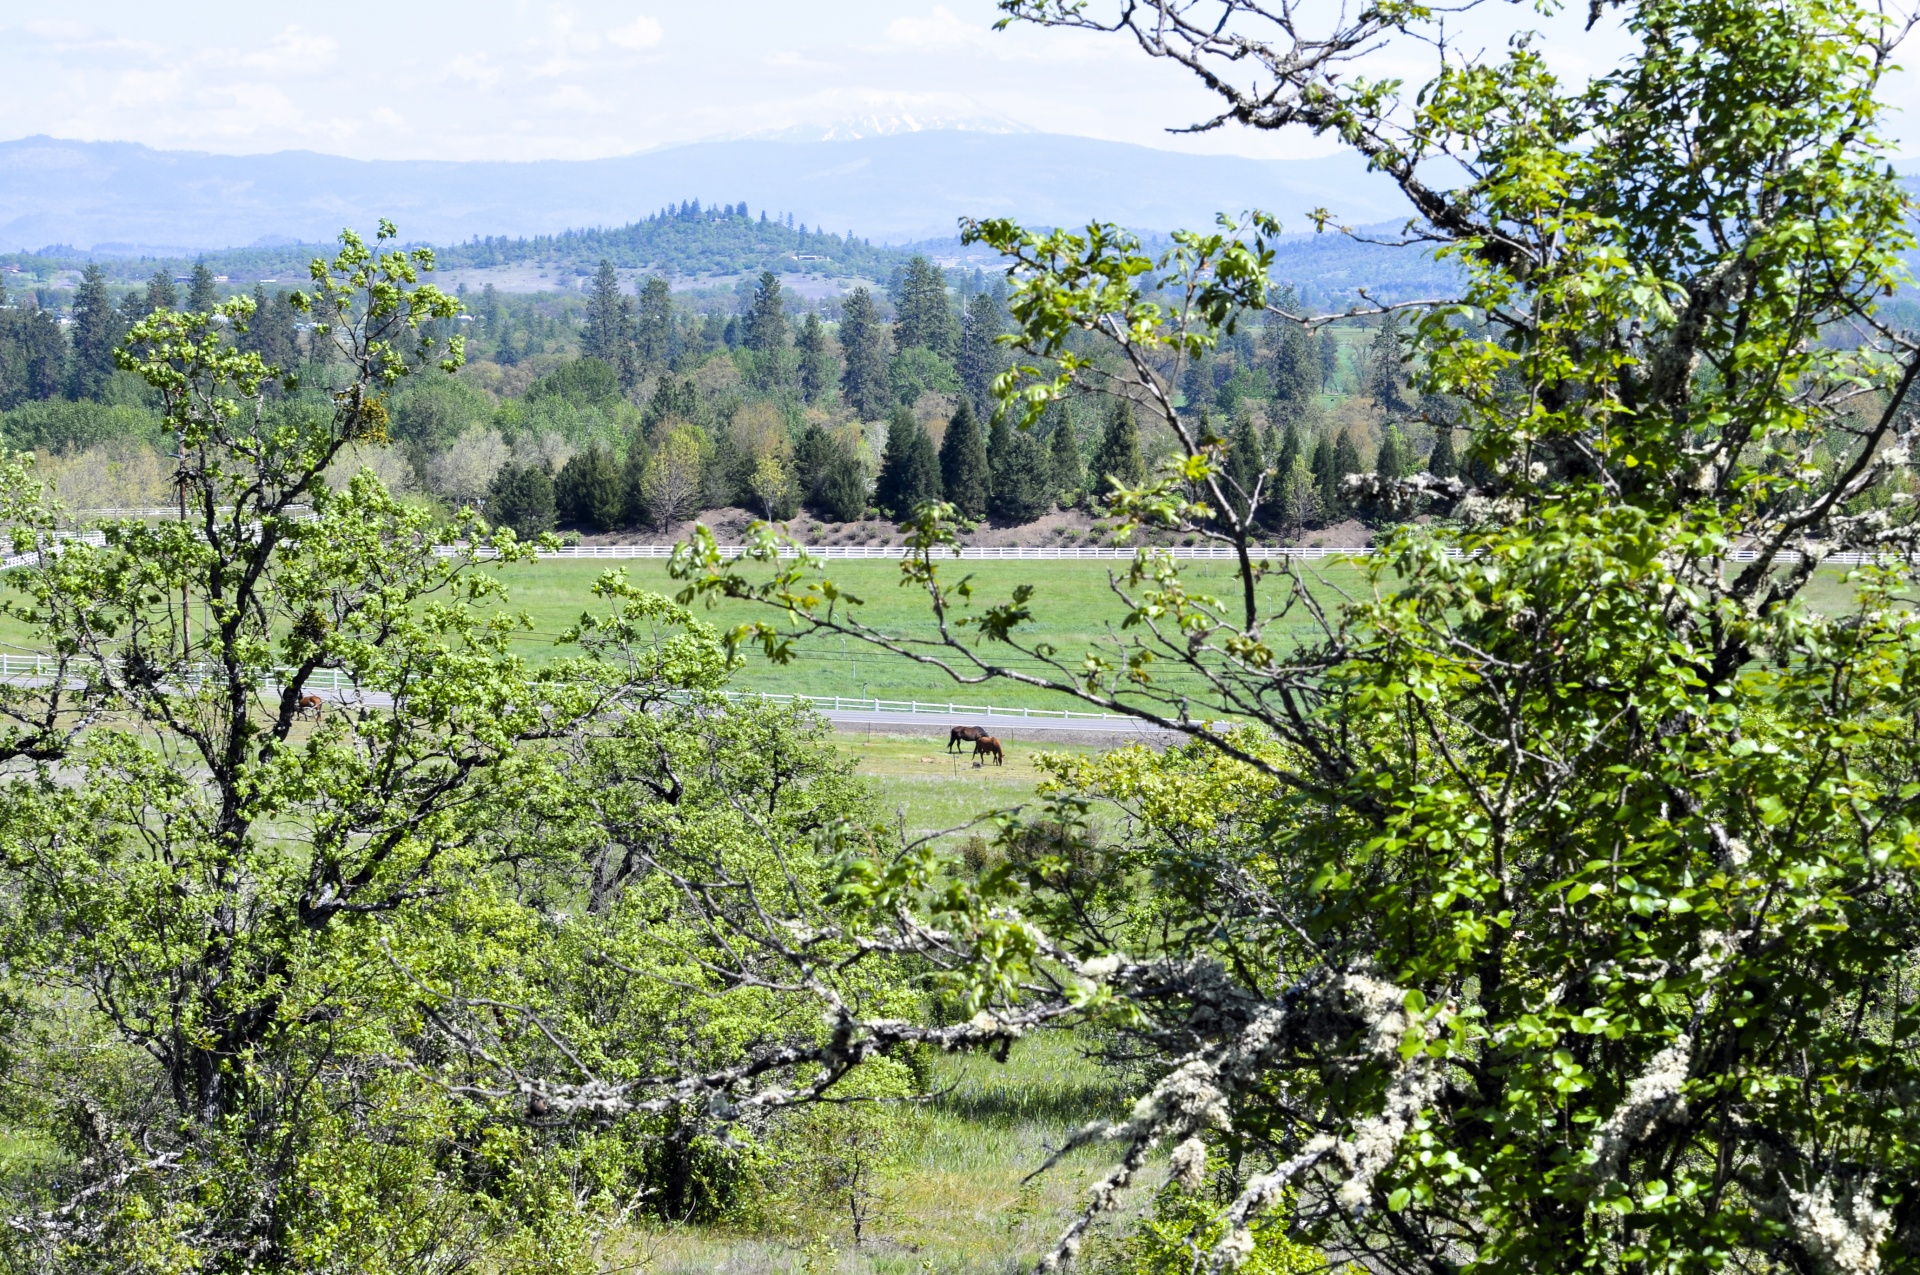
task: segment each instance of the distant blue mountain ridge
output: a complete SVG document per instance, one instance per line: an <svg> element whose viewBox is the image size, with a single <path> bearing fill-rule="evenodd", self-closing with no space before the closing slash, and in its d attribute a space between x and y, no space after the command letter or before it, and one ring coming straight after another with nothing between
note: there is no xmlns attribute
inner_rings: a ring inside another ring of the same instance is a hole
<svg viewBox="0 0 1920 1275"><path fill-rule="evenodd" d="M795 216L799 224L888 244L949 237L962 216L1009 216L1040 225L1078 224L1097 218L1152 232L1209 225L1216 213L1258 207L1279 215L1290 229L1307 229L1306 212L1324 206L1352 225L1398 217L1405 207L1389 183L1352 157L1281 161L1187 154L1077 137L934 130L833 141L734 140L693 144L600 160L521 162L362 161L302 151L237 156L35 137L0 143L0 251L30 251L55 243L98 255L175 256L226 248L330 241L343 225L366 229L384 215L410 240L446 245L480 236L528 237L633 223L662 208L694 199Z"/></svg>

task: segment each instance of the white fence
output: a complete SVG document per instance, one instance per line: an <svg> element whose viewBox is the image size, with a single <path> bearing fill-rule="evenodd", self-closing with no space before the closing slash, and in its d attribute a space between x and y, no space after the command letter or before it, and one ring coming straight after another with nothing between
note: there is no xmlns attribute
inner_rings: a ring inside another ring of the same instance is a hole
<svg viewBox="0 0 1920 1275"><path fill-rule="evenodd" d="M865 713L947 718L974 718L1084 722L1091 726L1116 723L1137 724L1139 720L1125 715L1056 709L965 704L942 702L796 694L762 694L754 692L731 691L723 693L729 701L758 700L781 705L799 704L819 712ZM47 655L0 654L0 681L30 684L49 682L58 670L57 660ZM338 669L323 669L311 672L303 686L306 690L339 695L354 689L351 678ZM276 667L275 676L282 679L294 670Z"/></svg>
<svg viewBox="0 0 1920 1275"><path fill-rule="evenodd" d="M1026 561L1080 560L1089 561L1132 561L1139 550L1133 547L1093 546L962 546L958 551L943 549L935 552L936 561ZM658 544L570 545L538 553L542 559L630 560L671 558L676 546ZM1248 557L1257 562L1350 560L1370 558L1383 552L1376 547L1344 548L1317 546L1250 546ZM836 546L782 547L781 558L797 558L802 552L823 560L902 560L908 550L898 545L844 545ZM1184 561L1234 561L1238 557L1233 547L1213 545L1154 547L1151 551ZM1897 561L1897 556L1842 551L1824 557L1823 562L1836 566L1856 566ZM59 542L104 545L102 532L61 533ZM0 570L37 562L37 553L0 556ZM1736 563L1753 562L1759 555L1752 549L1732 549L1725 558ZM722 557L731 560L745 552L741 546L720 546ZM446 545L435 550L442 557L458 556L468 550ZM1785 551L1776 556L1783 565L1800 560L1797 552ZM1455 558L1471 556L1457 549L1448 551Z"/></svg>
<svg viewBox="0 0 1920 1275"><path fill-rule="evenodd" d="M956 555L963 560L1059 560L1130 561L1137 555L1136 547L1081 546L963 546ZM676 546L655 544L571 545L538 553L542 559L670 559ZM782 546L781 558L797 558L802 553L821 559L899 560L907 555L907 548L897 545ZM1254 560L1318 560L1367 555L1373 550L1314 547L1256 547L1248 551ZM1178 559L1232 561L1237 557L1233 548L1221 546L1177 546L1157 549ZM722 556L731 560L745 552L741 546L720 546ZM936 560L950 560L956 556L952 549L936 550ZM462 551L451 546L437 550L443 556L452 556Z"/></svg>
<svg viewBox="0 0 1920 1275"><path fill-rule="evenodd" d="M728 699L758 699L777 704L803 704L819 712L861 712L946 717L988 717L1069 721L1086 721L1090 724L1122 722L1136 723L1140 720L1126 715L1056 709L957 704L952 702L898 701L880 699L796 694L758 694L750 692L726 692Z"/></svg>
<svg viewBox="0 0 1920 1275"><path fill-rule="evenodd" d="M1088 546L962 546L957 553L951 548L936 550L935 562L958 558L964 561L1028 561L1051 560L1132 561L1139 551L1138 547ZM542 559L669 559L677 546L655 544L571 545L538 553ZM1370 558L1385 552L1376 547L1250 546L1247 554L1252 561L1321 561ZM803 553L824 560L901 560L909 551L898 545L841 545L831 546L781 547L780 556L791 560ZM1176 560L1231 561L1238 559L1235 548L1213 545L1149 547L1151 552L1165 554ZM1897 560L1896 556L1854 552L1828 554L1822 561L1839 567ZM1728 562L1753 562L1759 554L1750 549L1734 549L1726 555ZM745 552L741 546L720 546L721 557L731 560ZM1775 556L1783 564L1799 561L1798 552L1784 551ZM447 546L437 550L442 556L454 556L463 550ZM1455 559L1477 555L1455 549L1447 551Z"/></svg>

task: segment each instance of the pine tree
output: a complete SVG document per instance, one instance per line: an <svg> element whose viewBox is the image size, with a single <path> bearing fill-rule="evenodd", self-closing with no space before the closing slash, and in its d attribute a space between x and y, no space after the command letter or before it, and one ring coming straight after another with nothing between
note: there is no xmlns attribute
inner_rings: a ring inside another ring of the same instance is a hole
<svg viewBox="0 0 1920 1275"><path fill-rule="evenodd" d="M1445 479L1455 477L1459 471L1453 440L1453 427L1443 423L1437 430L1434 444L1426 464L1427 471L1436 478Z"/></svg>
<svg viewBox="0 0 1920 1275"><path fill-rule="evenodd" d="M642 413L642 426L649 438L655 433L662 422L673 420L691 423L700 422L700 402L698 388L690 377L676 383L670 376L660 376Z"/></svg>
<svg viewBox="0 0 1920 1275"><path fill-rule="evenodd" d="M854 289L845 300L839 335L844 358L841 382L844 397L864 421L882 419L893 400L888 374L885 328L880 322L869 291L863 287Z"/></svg>
<svg viewBox="0 0 1920 1275"><path fill-rule="evenodd" d="M1334 442L1332 460L1332 499L1328 501L1329 519L1335 519L1347 516L1351 510L1351 506L1345 495L1345 480L1347 476L1363 472L1364 467L1360 455L1349 430L1341 429Z"/></svg>
<svg viewBox="0 0 1920 1275"><path fill-rule="evenodd" d="M1335 443L1330 436L1322 434L1316 443L1310 464L1317 499L1318 515L1330 523L1344 517L1345 501L1340 482L1340 475L1337 468Z"/></svg>
<svg viewBox="0 0 1920 1275"><path fill-rule="evenodd" d="M120 319L111 303L104 274L95 263L88 263L73 299L72 360L68 378L69 396L77 399L99 397L115 372L114 352L121 335Z"/></svg>
<svg viewBox="0 0 1920 1275"><path fill-rule="evenodd" d="M148 281L146 287L142 315L176 310L178 306L178 293L171 276L165 269L155 271Z"/></svg>
<svg viewBox="0 0 1920 1275"><path fill-rule="evenodd" d="M941 491L939 464L930 438L918 420L905 407L896 407L890 418L881 467L876 484L875 499L880 508L897 521L905 521L922 502L940 499Z"/></svg>
<svg viewBox="0 0 1920 1275"><path fill-rule="evenodd" d="M824 517L841 522L855 521L865 517L867 497L867 477L865 467L852 449L843 445L837 449L816 486L815 507Z"/></svg>
<svg viewBox="0 0 1920 1275"><path fill-rule="evenodd" d="M1104 500L1116 484L1128 488L1138 487L1146 478L1146 469L1141 454L1137 427L1131 403L1123 398L1113 404L1090 467L1090 489L1097 498Z"/></svg>
<svg viewBox="0 0 1920 1275"><path fill-rule="evenodd" d="M192 270L185 310L190 313L210 313L219 303L218 291L212 272L203 261L195 264Z"/></svg>
<svg viewBox="0 0 1920 1275"><path fill-rule="evenodd" d="M628 527L643 527L653 522L647 499L646 474L651 455L646 427L644 425L629 436L621 468L622 525Z"/></svg>
<svg viewBox="0 0 1920 1275"><path fill-rule="evenodd" d="M956 360L956 369L963 387L972 400L976 412L986 414L992 406L992 382L1006 366L1003 351L995 340L1002 330L1000 308L987 293L977 293L966 306Z"/></svg>
<svg viewBox="0 0 1920 1275"><path fill-rule="evenodd" d="M1049 441L1050 474L1054 493L1062 508L1071 508L1077 504L1082 496L1085 482L1084 471L1078 438L1071 420L1062 408L1057 414Z"/></svg>
<svg viewBox="0 0 1920 1275"><path fill-rule="evenodd" d="M1279 319L1268 329L1273 350L1269 373L1274 399L1288 416L1298 415L1321 389L1322 379L1319 354L1312 338L1299 323Z"/></svg>
<svg viewBox="0 0 1920 1275"><path fill-rule="evenodd" d="M944 496L966 519L978 519L985 516L990 485L990 468L986 442L979 428L977 416L968 399L962 396L942 441L939 458Z"/></svg>
<svg viewBox="0 0 1920 1275"><path fill-rule="evenodd" d="M61 392L67 353L65 337L55 319L29 301L18 307L9 307L4 291L0 289L0 411L10 410L23 402L51 399Z"/></svg>
<svg viewBox="0 0 1920 1275"><path fill-rule="evenodd" d="M1403 352L1397 321L1390 313L1377 329L1368 349L1363 388L1387 412L1405 411L1408 407L1403 391Z"/></svg>
<svg viewBox="0 0 1920 1275"><path fill-rule="evenodd" d="M1263 476L1264 462L1250 412L1243 410L1237 412L1229 437L1229 444L1224 468L1225 486L1228 498L1234 502L1234 515L1244 524L1250 524L1259 515L1259 507L1254 496ZM1271 494L1262 492L1262 498Z"/></svg>
<svg viewBox="0 0 1920 1275"><path fill-rule="evenodd" d="M254 294L255 313L247 323L247 330L235 337L238 348L259 355L263 362L283 373L291 373L300 362L295 326L297 317L285 292L270 296L263 286L257 284Z"/></svg>
<svg viewBox="0 0 1920 1275"><path fill-rule="evenodd" d="M1304 461L1301 439L1297 425L1289 421L1275 450L1273 472L1278 476L1283 476L1291 471L1296 461Z"/></svg>
<svg viewBox="0 0 1920 1275"><path fill-rule="evenodd" d="M1410 467L1406 446L1397 427L1388 426L1375 462L1375 473L1383 480L1393 480L1405 477Z"/></svg>
<svg viewBox="0 0 1920 1275"><path fill-rule="evenodd" d="M650 276L640 293L635 328L635 354L642 372L662 372L669 366L672 356L673 315L670 290L667 280Z"/></svg>
<svg viewBox="0 0 1920 1275"><path fill-rule="evenodd" d="M745 317L744 345L758 355L774 356L788 347L788 329L781 286L777 277L771 270L763 270L756 287L752 307Z"/></svg>
<svg viewBox="0 0 1920 1275"><path fill-rule="evenodd" d="M554 479L545 461L526 465L509 463L498 472L490 484L486 512L492 523L509 527L521 538L530 538L554 529L557 514Z"/></svg>
<svg viewBox="0 0 1920 1275"><path fill-rule="evenodd" d="M620 524L625 508L622 476L611 453L596 441L569 460L556 480L556 502L560 515L575 524L599 532L611 531Z"/></svg>
<svg viewBox="0 0 1920 1275"><path fill-rule="evenodd" d="M942 355L951 354L954 343L954 327L944 275L925 256L915 255L905 267L895 285L892 298L896 315L895 346L903 350L918 346Z"/></svg>
<svg viewBox="0 0 1920 1275"><path fill-rule="evenodd" d="M798 371L800 392L804 402L812 405L821 402L829 395L835 380L835 369L825 330L816 313L809 311L795 342L799 360Z"/></svg>
<svg viewBox="0 0 1920 1275"><path fill-rule="evenodd" d="M581 352L584 356L597 359L614 369L624 386L631 386L637 377L638 370L633 347L631 300L622 293L616 271L611 261L604 259L599 263L591 290L585 327L581 337Z"/></svg>
<svg viewBox="0 0 1920 1275"><path fill-rule="evenodd" d="M1331 327L1321 328L1318 340L1318 350L1322 387L1333 387L1339 379L1342 361L1339 343Z"/></svg>
<svg viewBox="0 0 1920 1275"><path fill-rule="evenodd" d="M987 444L990 478L987 508L989 515L1006 524L1021 525L1032 521L1046 513L1051 503L1048 482L1049 460L1039 441L1027 430L1011 428L1004 412L994 417Z"/></svg>

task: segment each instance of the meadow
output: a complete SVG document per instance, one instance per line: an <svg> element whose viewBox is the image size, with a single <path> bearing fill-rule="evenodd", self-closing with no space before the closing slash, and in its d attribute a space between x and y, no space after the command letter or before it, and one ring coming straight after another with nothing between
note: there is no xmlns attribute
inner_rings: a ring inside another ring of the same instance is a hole
<svg viewBox="0 0 1920 1275"><path fill-rule="evenodd" d="M941 671L869 649L850 639L815 637L798 642L793 660L777 665L755 652L735 679L740 690L1058 708L1076 706L1069 698L1000 681L982 686L959 685ZM1046 641L1070 659L1119 637L1127 609L1111 585L1125 571L1125 562L1054 561L946 563L941 568L949 582L970 576L975 592L972 613L1009 597L1017 584L1033 584L1032 621L1021 627L1027 641ZM533 626L523 639L530 659L548 656L556 638L594 604L590 587L614 563L550 560L503 569L512 609L527 615ZM829 562L827 576L862 601L863 622L907 639L932 639L936 632L923 591L901 585L898 564L877 559ZM1310 575L1316 595L1329 600L1367 587L1360 568L1344 564L1315 564ZM785 623L777 611L747 603L725 602L711 607L701 600L694 607L700 619L723 629L752 620ZM1236 587L1229 563L1183 563L1183 577L1189 590L1232 598ZM635 584L672 595L681 589L660 561L636 560L618 564ZM1042 672L1039 662L982 644L996 662L1021 671ZM1277 598L1286 585L1275 575L1262 586L1263 593ZM1304 637L1310 631L1302 614L1287 626ZM955 629L968 642L980 641L969 629Z"/></svg>
<svg viewBox="0 0 1920 1275"><path fill-rule="evenodd" d="M809 637L796 643L791 661L777 665L752 648L732 684L745 691L1038 708L1088 708L1069 697L1000 680L974 685L959 684L944 673L838 637ZM1112 587L1128 565L1122 562L1038 560L1021 562L948 562L941 567L947 581L970 577L975 591L971 614L1008 597L1017 584L1033 584L1032 620L1020 628L1027 641L1048 641L1069 660L1100 646L1111 653L1114 637L1136 637L1139 631L1121 632L1127 609ZM525 658L538 663L565 654L558 638L587 612L606 609L590 591L608 570L621 570L638 586L674 596L683 586L669 576L664 561L641 559L623 561L550 559L499 568L509 593L503 609L525 616L528 627L514 638ZM839 560L828 563L828 577L863 602L859 612L867 624L905 638L930 639L936 634L923 591L901 585L898 565L886 560ZM1304 564L1298 569L1315 597L1330 608L1369 589L1363 566L1350 561ZM698 601L693 604L696 617L723 630L750 621L786 623L777 610L748 603ZM1237 589L1229 563L1185 562L1181 574L1189 590L1231 600ZM1831 613L1851 606L1851 591L1841 570L1823 571L1805 595L1808 607ZM1279 624L1267 627L1269 642L1310 641L1315 632L1305 611L1297 609ZM0 651L29 654L39 648L13 615L0 614ZM954 630L1004 667L1043 673L1039 662L984 643L969 629ZM1277 600L1287 585L1276 573L1260 586L1264 597Z"/></svg>

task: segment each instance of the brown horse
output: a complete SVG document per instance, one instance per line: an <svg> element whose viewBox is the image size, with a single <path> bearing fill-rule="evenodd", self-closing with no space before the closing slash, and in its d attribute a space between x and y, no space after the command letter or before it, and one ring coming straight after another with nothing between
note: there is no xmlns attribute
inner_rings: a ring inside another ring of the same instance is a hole
<svg viewBox="0 0 1920 1275"><path fill-rule="evenodd" d="M962 744L976 741L987 735L986 729L975 726L956 726L951 729L948 749L950 753L959 751Z"/></svg>
<svg viewBox="0 0 1920 1275"><path fill-rule="evenodd" d="M995 738L983 733L975 739L974 757L976 767L985 763L981 760L985 756L992 756L998 765L1004 765L1004 753L1001 743Z"/></svg>
<svg viewBox="0 0 1920 1275"><path fill-rule="evenodd" d="M319 720L322 713L323 701L317 695L305 694L298 698L295 715L297 719L310 717L314 720Z"/></svg>

